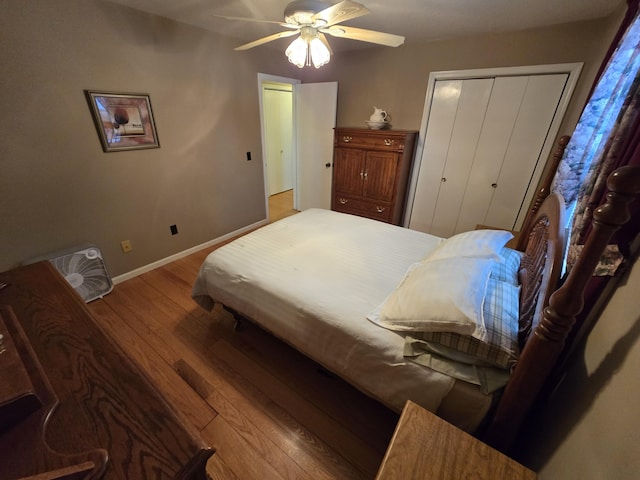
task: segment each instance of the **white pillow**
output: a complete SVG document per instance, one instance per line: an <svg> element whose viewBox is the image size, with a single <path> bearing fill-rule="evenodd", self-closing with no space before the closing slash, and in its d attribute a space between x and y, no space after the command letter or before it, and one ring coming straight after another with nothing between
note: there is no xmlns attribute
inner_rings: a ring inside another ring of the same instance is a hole
<svg viewBox="0 0 640 480"><path fill-rule="evenodd" d="M501 230L474 230L455 235L447 239L424 259L428 261L434 260L458 257L475 257L482 258L486 257L493 258L498 261L502 261L501 251L504 246L513 236L512 232Z"/></svg>
<svg viewBox="0 0 640 480"><path fill-rule="evenodd" d="M424 261L411 266L400 284L387 298L382 305L368 316L370 320L386 328L397 331L452 332L470 336L485 341L487 336L484 324L482 308L490 272L495 260L484 258L453 258L433 261Z"/></svg>

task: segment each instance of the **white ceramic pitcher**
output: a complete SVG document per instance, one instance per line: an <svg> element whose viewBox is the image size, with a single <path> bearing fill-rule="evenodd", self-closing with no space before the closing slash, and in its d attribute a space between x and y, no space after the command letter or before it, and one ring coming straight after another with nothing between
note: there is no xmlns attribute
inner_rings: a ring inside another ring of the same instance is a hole
<svg viewBox="0 0 640 480"><path fill-rule="evenodd" d="M374 111L372 115L370 117L370 121L373 122L387 122L388 120L388 116L387 112L379 108L374 106Z"/></svg>

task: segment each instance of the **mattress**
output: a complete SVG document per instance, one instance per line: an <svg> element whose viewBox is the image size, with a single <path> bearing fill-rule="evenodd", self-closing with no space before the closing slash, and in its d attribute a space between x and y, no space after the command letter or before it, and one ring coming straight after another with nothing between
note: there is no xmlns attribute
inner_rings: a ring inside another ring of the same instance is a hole
<svg viewBox="0 0 640 480"><path fill-rule="evenodd" d="M245 316L370 396L400 413L408 398L463 429L471 432L484 417L491 403L491 396L485 395L476 387L403 358L404 337L373 323L366 318L399 284L410 265L422 259L444 240L435 236L355 216L319 209L309 209L254 231L212 252L203 263L192 290L193 300L210 311L216 303L221 303Z"/></svg>

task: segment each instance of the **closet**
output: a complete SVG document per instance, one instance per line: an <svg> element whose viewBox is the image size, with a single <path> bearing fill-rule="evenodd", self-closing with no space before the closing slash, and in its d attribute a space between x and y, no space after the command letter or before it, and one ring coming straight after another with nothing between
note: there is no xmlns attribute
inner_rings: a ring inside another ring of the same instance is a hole
<svg viewBox="0 0 640 480"><path fill-rule="evenodd" d="M532 74L481 76L474 78L437 79L433 81L429 109L425 109L426 125L421 160L416 168L415 186L408 222L409 228L445 237L483 225L518 231L538 182L579 71L579 66L576 72L566 71Z"/></svg>

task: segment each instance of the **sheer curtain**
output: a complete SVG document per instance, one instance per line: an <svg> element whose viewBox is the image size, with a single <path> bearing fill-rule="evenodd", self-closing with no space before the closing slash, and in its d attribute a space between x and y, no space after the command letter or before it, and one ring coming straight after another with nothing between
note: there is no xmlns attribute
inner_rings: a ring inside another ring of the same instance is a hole
<svg viewBox="0 0 640 480"><path fill-rule="evenodd" d="M590 229L593 211L601 202L606 192L606 179L611 172L620 166L639 163L640 127L640 19L638 13L638 0L631 0L625 23L616 38L617 44L610 49L608 58L601 68L601 74L594 87L558 168L552 190L562 194L567 205L568 226L570 230L566 266L569 271L580 252L586 236ZM595 275L613 275L624 258L620 251L626 248L618 242L609 246L596 271Z"/></svg>

